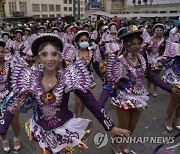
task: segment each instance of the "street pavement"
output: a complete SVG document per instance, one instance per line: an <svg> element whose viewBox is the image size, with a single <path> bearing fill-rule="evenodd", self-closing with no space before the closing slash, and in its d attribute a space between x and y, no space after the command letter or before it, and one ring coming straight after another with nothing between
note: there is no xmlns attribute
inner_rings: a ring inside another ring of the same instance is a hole
<svg viewBox="0 0 180 154"><path fill-rule="evenodd" d="M166 109L169 102L169 94L161 89L158 89L158 96L154 99L151 95L148 103L149 107L147 110L143 111L137 126L133 135L133 137L166 137L170 136L173 137L180 132L175 129L169 134L165 129L164 124L164 120L166 116ZM103 147L99 148L98 149L94 143L94 136L98 133L104 132L104 129L91 113L86 109L84 114L84 118L92 119L93 123L93 126L91 134L88 139L87 146L88 144L88 149L84 151L76 151L75 154L96 154L100 153L107 154L113 154L110 143L112 135L109 131L108 136L109 142ZM24 124L31 116L32 112L25 113L20 115L20 119L22 127L20 136L21 144L21 150L17 154L35 154L35 145L33 141L29 141L24 129ZM130 149L133 149L136 153L141 154L152 154L153 150L155 150L160 143L148 143L150 142L140 143L140 140L138 143L130 144ZM163 150L166 150L166 154L180 154L180 137L176 138L174 143L165 145L160 148L158 152L159 153L163 154ZM116 113L111 104L109 100L106 104L105 110L106 110L116 124L118 124L117 121ZM98 77L95 74L96 86L93 90L94 96L98 99L102 90L102 84ZM13 147L13 134L10 128L8 132L8 136L10 143L11 147ZM73 105L74 101L73 94L72 94L69 102L69 106L72 111L73 109ZM1 146L0 148L0 154L4 154ZM14 153L12 149L10 154Z"/></svg>

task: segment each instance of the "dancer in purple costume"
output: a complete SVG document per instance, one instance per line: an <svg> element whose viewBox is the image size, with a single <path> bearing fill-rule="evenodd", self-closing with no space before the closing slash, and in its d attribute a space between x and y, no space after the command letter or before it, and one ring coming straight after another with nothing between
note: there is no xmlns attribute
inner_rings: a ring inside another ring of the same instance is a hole
<svg viewBox="0 0 180 154"><path fill-rule="evenodd" d="M91 88L95 88L95 84L93 72L90 67L91 67L91 63L93 65L94 69L98 75L102 78L102 75L99 68L99 65L101 62L100 52L98 47L95 43L89 42L90 40L90 36L88 31L79 31L76 35L74 39L77 47L76 49L74 46L65 46L64 51L62 54L63 59L65 60L66 64L67 65L81 59L83 59L86 61L85 66L88 69L90 78L91 78ZM76 117L82 117L85 109L85 106L83 102L75 95L75 99L74 110Z"/></svg>
<svg viewBox="0 0 180 154"><path fill-rule="evenodd" d="M173 88L168 84L164 83L157 75L153 74L148 66L146 61L142 55L140 54L140 50L143 40L141 36L142 31L138 31L136 26L132 25L125 30L118 38L123 39L125 51L120 57L112 57L108 59L107 66L107 77L116 84L116 88L113 93L112 98L112 102L116 110L117 115L119 122L119 127L122 128L127 129L133 133L141 114L141 111L148 108L147 102L149 98L148 98L144 83L143 82L144 77L148 78L152 82L162 88L169 92L178 93L180 92L177 88ZM116 154L121 152L119 145L116 143L112 143L112 149ZM128 144L124 143L122 146L123 153L133 153L133 151L129 149ZM105 104L100 104L103 106Z"/></svg>
<svg viewBox="0 0 180 154"><path fill-rule="evenodd" d="M7 109L8 105L13 98L13 94L10 81L11 79L10 80L11 73L11 69L12 69L10 65L11 65L10 61L6 61L5 58L5 53L6 55L5 49L5 45L6 43L2 41L0 41L0 115L1 113L0 117L2 117L2 112ZM18 138L19 136L20 130L19 113L16 113L12 120L10 124L11 124L14 136L14 150L18 151L20 148L20 142ZM5 132L4 135L1 135L3 148L4 152L10 152L10 147L7 139L7 135ZM0 123L3 124L3 121L0 120Z"/></svg>
<svg viewBox="0 0 180 154"><path fill-rule="evenodd" d="M18 95L14 100L11 106L6 111L1 114L0 121L0 133L5 135L15 113L19 111L28 95L33 93L35 97L36 108L34 109L34 113L32 117L29 121L31 130L34 138L37 142L37 153L41 154L45 151L47 153L56 153L69 146L74 147L81 143L84 147L85 146L81 141L83 138L90 123L90 119L73 118L73 113L68 108L68 103L71 90L84 102L88 109L89 109L102 125L106 131L110 131L114 134L118 135L123 134L129 136L129 131L115 127L110 117L105 112L103 108L98 104L104 104L110 94L111 88L111 84L108 83L104 85L103 95L103 99L100 99L98 103L90 91L91 87L91 81L89 74L84 65L85 61L83 60L78 60L74 63L67 66L65 69L61 67L62 63L61 53L63 49L63 44L61 40L57 35L51 34L45 34L43 35L39 35L32 45L32 51L34 56L38 58L40 63L44 66L44 69L36 70L31 69L18 64L15 66L12 76L12 87Z"/></svg>
<svg viewBox="0 0 180 154"><path fill-rule="evenodd" d="M161 63L160 65L164 66L165 70L165 75L163 76L163 80L168 83L172 85L170 86L180 89L180 45L179 43L175 43L168 41L167 41L166 45L166 49ZM165 120L165 126L166 128L169 132L173 130L172 129L173 124L176 129L180 130L180 122L178 121L180 117L180 95L178 94L171 93L170 96L170 103L168 104L167 111L167 116ZM174 113L174 117L173 119L173 115Z"/></svg>
<svg viewBox="0 0 180 154"><path fill-rule="evenodd" d="M158 64L161 60L165 50L165 37L164 39L163 35L165 28L163 24L159 24L159 23L155 25L154 26L152 30L154 34L154 35L149 41L146 46L147 54L148 63L152 65L151 66L152 71L158 75L160 74L162 68L161 67L157 67L157 62ZM147 81L147 89L149 94L150 94L151 88L151 82L149 81ZM156 97L157 95L157 87L158 86L154 85L153 96Z"/></svg>

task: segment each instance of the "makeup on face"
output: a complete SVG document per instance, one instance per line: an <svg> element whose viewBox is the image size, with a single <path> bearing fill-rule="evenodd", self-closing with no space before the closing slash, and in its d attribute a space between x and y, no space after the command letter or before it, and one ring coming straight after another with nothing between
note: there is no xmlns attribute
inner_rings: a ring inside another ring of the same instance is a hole
<svg viewBox="0 0 180 154"><path fill-rule="evenodd" d="M59 34L58 30L54 30L53 33L54 34L58 35Z"/></svg>
<svg viewBox="0 0 180 154"><path fill-rule="evenodd" d="M162 28L158 27L157 27L154 32L156 36L157 35L162 35L164 31L163 30Z"/></svg>
<svg viewBox="0 0 180 154"><path fill-rule="evenodd" d="M48 70L53 70L57 69L58 66L60 62L60 51L58 51L56 47L50 44L48 44L42 49L43 50L39 52L39 59L41 64L43 64L45 69Z"/></svg>
<svg viewBox="0 0 180 154"><path fill-rule="evenodd" d="M131 42L129 42L125 45L127 45L127 48L128 52L134 53L138 53L139 52L142 45L142 42L139 41L139 39L135 39Z"/></svg>
<svg viewBox="0 0 180 154"><path fill-rule="evenodd" d="M39 54L40 55L45 58L50 59L59 55L60 55L60 51L52 51L48 52L46 51L43 51L39 52Z"/></svg>

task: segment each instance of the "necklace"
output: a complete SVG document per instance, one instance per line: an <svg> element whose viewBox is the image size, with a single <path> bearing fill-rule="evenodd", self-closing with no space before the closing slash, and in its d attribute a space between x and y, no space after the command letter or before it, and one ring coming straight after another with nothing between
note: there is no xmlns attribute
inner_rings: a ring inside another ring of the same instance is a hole
<svg viewBox="0 0 180 154"><path fill-rule="evenodd" d="M138 60L137 58L135 62L133 62L130 58L129 60L133 66L134 67L138 66L137 65Z"/></svg>
<svg viewBox="0 0 180 154"><path fill-rule="evenodd" d="M52 88L52 84L50 82L48 85L49 89L51 89Z"/></svg>

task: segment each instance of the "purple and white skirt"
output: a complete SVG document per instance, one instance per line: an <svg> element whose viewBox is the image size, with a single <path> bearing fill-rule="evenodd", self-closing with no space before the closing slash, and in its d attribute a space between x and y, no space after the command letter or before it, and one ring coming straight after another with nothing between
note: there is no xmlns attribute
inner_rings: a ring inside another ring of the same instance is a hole
<svg viewBox="0 0 180 154"><path fill-rule="evenodd" d="M111 98L111 101L113 105L115 108L132 109L137 109L144 110L148 108L147 102L149 99L149 98L146 93L141 95L137 95L132 93L128 93L122 90L120 90L116 96Z"/></svg>
<svg viewBox="0 0 180 154"><path fill-rule="evenodd" d="M164 81L172 85L173 87L180 88L180 74L176 74L172 69L168 69L167 71L166 69L166 74L162 77Z"/></svg>
<svg viewBox="0 0 180 154"><path fill-rule="evenodd" d="M33 134L34 139L38 142L39 146L44 149L46 148L50 149L53 153L55 153L59 152L69 146L70 147L76 147L83 139L87 132L86 130L89 129L91 122L89 119L75 118L73 118L71 119L62 126L50 131L47 131L42 128L31 118L29 121L30 125L29 126L30 130Z"/></svg>

